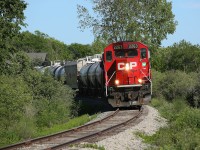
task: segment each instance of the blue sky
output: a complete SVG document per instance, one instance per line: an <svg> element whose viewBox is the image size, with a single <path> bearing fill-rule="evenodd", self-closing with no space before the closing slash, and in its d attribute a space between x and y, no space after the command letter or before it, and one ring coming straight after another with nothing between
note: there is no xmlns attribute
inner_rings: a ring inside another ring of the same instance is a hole
<svg viewBox="0 0 200 150"><path fill-rule="evenodd" d="M29 25L23 30L27 30L33 33L36 30L38 30L49 35L49 36L61 41L67 44L75 43L88 44L92 44L94 37L90 29L84 30L84 32L80 31L78 22L77 13L77 4L83 5L90 8L92 7L89 0L33 0L24 0L28 5L25 11L26 20L24 21ZM194 44L200 44L200 0L172 0L173 8L172 10L175 15L175 19L178 23L176 31L173 35L168 35L168 38L162 42L162 46L166 47L171 45L176 42L183 40L183 39Z"/></svg>

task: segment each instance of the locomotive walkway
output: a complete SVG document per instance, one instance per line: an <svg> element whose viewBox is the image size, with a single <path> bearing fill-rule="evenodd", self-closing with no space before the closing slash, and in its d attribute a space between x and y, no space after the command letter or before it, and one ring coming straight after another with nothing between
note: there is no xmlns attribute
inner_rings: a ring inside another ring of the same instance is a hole
<svg viewBox="0 0 200 150"><path fill-rule="evenodd" d="M143 114L147 113L143 107L140 111L138 110L121 110L117 109L117 110L106 117L100 120L93 122L87 124L76 128L58 133L43 137L34 139L2 148L0 150L5 150L18 149L23 150L27 149L31 150L46 149L50 150L59 149L65 148L73 144L76 144L82 142L92 142L97 141L103 137L112 135L113 133L118 132L123 128L127 128L128 126L129 125L137 121L139 117Z"/></svg>

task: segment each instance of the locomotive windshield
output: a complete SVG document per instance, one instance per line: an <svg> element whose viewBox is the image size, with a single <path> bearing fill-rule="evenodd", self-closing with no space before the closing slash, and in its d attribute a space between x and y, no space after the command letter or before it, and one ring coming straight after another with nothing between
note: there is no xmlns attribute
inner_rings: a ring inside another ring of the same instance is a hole
<svg viewBox="0 0 200 150"><path fill-rule="evenodd" d="M135 49L130 49L132 50L129 49L127 50L115 50L115 56L118 57L122 58L127 57L133 57L138 56L138 51Z"/></svg>
<svg viewBox="0 0 200 150"><path fill-rule="evenodd" d="M118 57L125 57L125 51L123 50L116 50L115 52L115 56Z"/></svg>

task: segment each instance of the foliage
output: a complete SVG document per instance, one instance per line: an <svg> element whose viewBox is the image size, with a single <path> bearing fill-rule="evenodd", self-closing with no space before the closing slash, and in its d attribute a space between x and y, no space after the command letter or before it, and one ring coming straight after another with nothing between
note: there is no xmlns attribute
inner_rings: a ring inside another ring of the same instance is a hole
<svg viewBox="0 0 200 150"><path fill-rule="evenodd" d="M172 69L176 69L181 70L185 72L199 71L200 59L200 46L198 45L193 45L190 43L183 40L179 42L181 43L176 44L178 43L173 44L170 48L169 46L168 48L171 52L170 59L168 62L168 70Z"/></svg>
<svg viewBox="0 0 200 150"><path fill-rule="evenodd" d="M0 123L1 121L0 128L0 137L1 141L0 145L5 142L19 140L19 136L17 135L16 126L19 130L19 123L26 115L26 106L32 102L32 97L27 84L24 82L22 77L16 77L1 75L0 78L1 85L0 88L0 115Z"/></svg>
<svg viewBox="0 0 200 150"><path fill-rule="evenodd" d="M73 44L69 45L68 49L73 53L73 59L75 59L76 61L76 59L91 55L93 54L92 47L89 45L84 45L76 43L71 43Z"/></svg>
<svg viewBox="0 0 200 150"><path fill-rule="evenodd" d="M154 70L152 70L153 82L153 96L159 98L165 97L163 98L167 99L165 100L172 101L177 98L181 98L188 101L188 103L192 106L196 106L196 107L200 106L199 87L200 81L198 77L199 77L199 74L193 72L189 73L186 73L178 70L172 71L167 71L164 73L159 72Z"/></svg>
<svg viewBox="0 0 200 150"><path fill-rule="evenodd" d="M73 97L73 92L70 88L63 85L62 84L62 83L55 80L49 75L46 74L42 75L39 72L35 71L30 71L29 73L25 74L24 73L24 78L27 83L30 87L33 93L33 104L37 111L36 114L36 118L37 125L38 127L42 127L46 126L49 127L53 124L60 122L63 122L68 120L70 116L70 109Z"/></svg>
<svg viewBox="0 0 200 150"><path fill-rule="evenodd" d="M9 128L9 125L13 124L19 120L23 113L25 108L23 107L33 99L29 93L28 88L24 81L19 77L13 78L2 75L1 77L0 75L0 83L1 81L0 91L1 95L0 96L0 100L1 106L0 110L1 116L0 114L1 120L1 127L3 127L5 129Z"/></svg>
<svg viewBox="0 0 200 150"><path fill-rule="evenodd" d="M15 54L7 67L6 75L0 75L0 80L1 84L0 89L0 122L1 120L0 129L0 145L4 145L10 143L16 142L20 140L29 138L33 137L35 133L38 129L46 127L50 127L56 124L67 122L71 117L72 100L74 94L72 90L68 87L64 86L61 82L54 80L50 75L46 74L43 75L36 71L31 68L31 64L26 54L20 51Z"/></svg>
<svg viewBox="0 0 200 150"><path fill-rule="evenodd" d="M194 90L190 93L187 97L188 102L192 105L190 106L196 107L200 107L200 73L198 73L195 86Z"/></svg>
<svg viewBox="0 0 200 150"><path fill-rule="evenodd" d="M104 41L99 37L97 37L94 41L91 46L92 48L93 54L103 53L104 48L106 47L108 43Z"/></svg>
<svg viewBox="0 0 200 150"><path fill-rule="evenodd" d="M51 60L67 60L72 59L72 54L69 50L67 45L62 42L61 42L50 37L48 35L36 30L34 34L31 33L27 31L26 32L22 32L20 38L16 39L16 41L14 44L17 49L20 49L24 51L25 52L44 52L48 53L48 59Z"/></svg>
<svg viewBox="0 0 200 150"><path fill-rule="evenodd" d="M162 90L159 88L163 87L161 86L161 82L162 82L164 78L166 78L165 74L160 72L153 69L152 70L152 86L153 84L152 89L153 87L152 91L153 97L162 97L163 95L162 94Z"/></svg>
<svg viewBox="0 0 200 150"><path fill-rule="evenodd" d="M153 68L162 72L163 72L167 70L181 70L185 72L192 72L199 71L200 59L200 46L198 45L193 45L189 42L183 40L178 43L174 43L173 45L166 48L162 48L153 50L152 60L152 64Z"/></svg>
<svg viewBox="0 0 200 150"><path fill-rule="evenodd" d="M86 114L72 119L71 119L67 122L66 123L53 125L52 127L48 128L47 127L45 128L39 129L38 132L33 136L36 137L40 137L45 135L49 135L55 133L66 130L71 129L75 127L77 127L83 125L96 117L96 115L90 116Z"/></svg>
<svg viewBox="0 0 200 150"><path fill-rule="evenodd" d="M110 42L115 42L125 40L132 40L141 41L153 47L158 47L161 43L162 40L166 38L167 34L173 34L177 23L174 19L174 16L172 12L172 3L165 0L148 0L150 1L142 0L138 1L126 0L116 0L112 1L100 0L92 0L94 15L92 16L87 8L83 6L79 5L77 7L80 26L81 29L89 28L93 28L94 34L103 38Z"/></svg>
<svg viewBox="0 0 200 150"><path fill-rule="evenodd" d="M142 135L146 142L153 144L151 148L156 149L181 149L185 150L190 149L198 149L200 146L200 114L200 110L198 109L188 107L187 104L185 104L183 100L174 100L174 102L173 103L169 103L164 100L160 99L155 99L152 101L152 105L156 107L161 113L162 115L168 119L168 126L161 129L155 134L151 136Z"/></svg>
<svg viewBox="0 0 200 150"><path fill-rule="evenodd" d="M34 34L31 33L27 31L26 32L22 32L20 38L16 38L15 43L12 44L17 48L25 52L45 52L48 54L47 56L49 60L71 60L76 59L87 56L103 52L104 47L106 46L104 41L103 41L99 38L96 39L91 45L87 44L85 45L83 44L73 43L69 45L67 45L55 39L48 36L48 35L41 32L37 30Z"/></svg>
<svg viewBox="0 0 200 150"><path fill-rule="evenodd" d="M104 150L106 149L102 146L98 146L97 144L93 144L88 143L84 144L80 147L85 148L90 148L100 150Z"/></svg>
<svg viewBox="0 0 200 150"><path fill-rule="evenodd" d="M21 28L21 26L25 26L25 24L23 22L25 18L24 15L23 11L24 11L26 7L26 3L22 0L8 0L4 1L0 1L0 43L0 70L1 74L2 74L5 68L6 62L6 60L9 60L11 55L17 50L15 49L14 48L12 44L11 44L14 38L15 37L19 35L19 32Z"/></svg>
<svg viewBox="0 0 200 150"><path fill-rule="evenodd" d="M31 62L27 55L22 51L19 51L15 53L10 60L8 64L7 64L5 69L7 70L3 72L5 73L3 74L12 75L19 75L25 72L30 69L31 69Z"/></svg>

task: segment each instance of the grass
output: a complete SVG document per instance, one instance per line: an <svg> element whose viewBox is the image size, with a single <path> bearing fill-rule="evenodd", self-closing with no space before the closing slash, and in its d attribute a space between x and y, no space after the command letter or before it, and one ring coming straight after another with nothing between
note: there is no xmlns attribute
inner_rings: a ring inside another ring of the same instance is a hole
<svg viewBox="0 0 200 150"><path fill-rule="evenodd" d="M52 127L48 128L42 128L35 130L34 131L33 135L29 138L35 138L48 135L59 132L83 125L84 124L95 118L96 118L97 114L90 116L87 114L80 116L72 119L65 123L61 124L53 125ZM25 139L20 138L17 132L12 132L15 130L9 130L5 132L0 131L0 148L11 144L17 143L24 140Z"/></svg>
<svg viewBox="0 0 200 150"><path fill-rule="evenodd" d="M154 99L152 102L152 106L158 109L162 116L168 119L168 126L160 129L157 133L151 136L144 135L143 133L137 133L140 137L144 139L145 142L150 144L153 146L149 148L152 149L172 150L170 149L177 150L200 150L200 109L192 108L188 106L184 100L178 99L174 100L170 103L162 99Z"/></svg>
<svg viewBox="0 0 200 150"><path fill-rule="evenodd" d="M95 118L96 118L97 115L96 114L91 116L90 116L87 114L83 115L79 117L77 117L73 119L72 119L67 122L63 124L55 125L53 127L49 128L43 128L39 130L38 131L34 136L34 137L38 137L47 135L51 134L65 130L68 130L73 128L76 127L80 126L86 123Z"/></svg>
<svg viewBox="0 0 200 150"><path fill-rule="evenodd" d="M87 143L88 144L84 144L80 147L85 148L91 148L99 150L104 150L106 149L102 146L98 146L97 144L93 144Z"/></svg>

